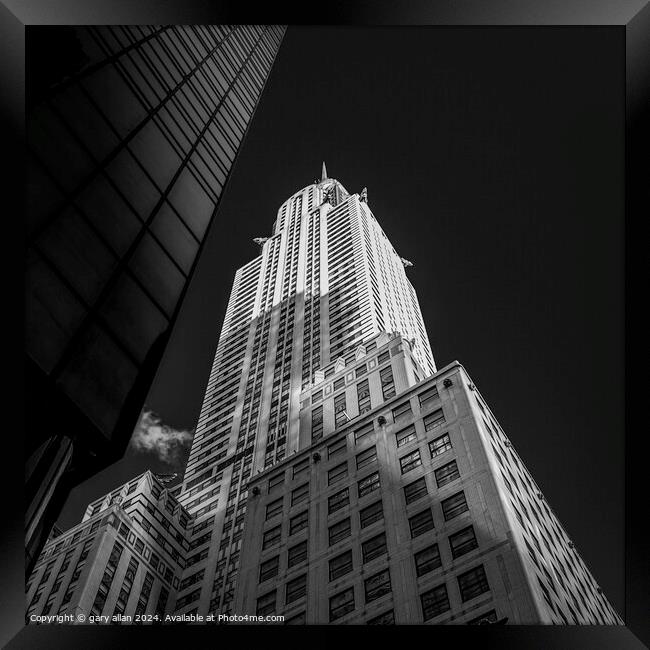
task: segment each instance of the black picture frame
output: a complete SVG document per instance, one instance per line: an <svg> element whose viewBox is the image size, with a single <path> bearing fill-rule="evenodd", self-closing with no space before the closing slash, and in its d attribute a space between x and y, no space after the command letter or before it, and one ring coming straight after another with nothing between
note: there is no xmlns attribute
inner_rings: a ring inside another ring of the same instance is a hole
<svg viewBox="0 0 650 650"><path fill-rule="evenodd" d="M22 139L24 132L24 30L26 25L55 24L270 23L304 24L513 26L518 25L565 26L598 25L623 30L625 37L625 88L626 108L626 272L626 456L625 543L626 627L547 627L435 628L436 643L463 643L504 648L640 648L650 640L649 563L644 529L646 504L644 431L633 424L642 404L641 385L633 376L644 348L636 346L638 323L632 312L636 296L632 266L639 240L633 227L649 215L649 168L647 156L650 88L650 7L646 1L539 2L531 0L485 2L480 0L428 2L420 0L395 5L389 1L316 3L289 11L269 4L259 10L238 3L195 0L162 3L152 0L130 3L113 0L4 1L0 9L0 66L2 78L3 158L9 163L3 177L6 277L11 288L6 292L6 321L14 328L7 333L6 347L10 351L22 337L21 249L12 242L23 239L19 215L22 209ZM169 642L170 635L192 636L191 643L227 643L220 628L153 628L33 627L24 628L23 509L18 497L21 462L12 462L12 457L21 457L20 430L20 408L7 409L17 421L7 425L4 469L4 523L0 549L2 585L0 596L0 640L10 648L63 647L102 647ZM329 643L361 633L365 635L380 634L369 629L309 628L299 630L277 627L252 628L236 626L227 630L234 635L248 631L262 635L246 643L281 643L289 633L288 641L302 642L317 639ZM14 404L22 387L21 356L17 353L14 368L7 364L8 387L5 394ZM400 628L385 630L374 641L402 642L421 630Z"/></svg>

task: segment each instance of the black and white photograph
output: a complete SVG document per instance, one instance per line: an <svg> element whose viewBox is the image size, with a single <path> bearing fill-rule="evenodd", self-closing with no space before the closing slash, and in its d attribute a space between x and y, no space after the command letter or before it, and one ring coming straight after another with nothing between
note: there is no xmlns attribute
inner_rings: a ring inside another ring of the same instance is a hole
<svg viewBox="0 0 650 650"><path fill-rule="evenodd" d="M21 618L7 625L7 648L112 646L139 627L137 646L179 627L210 629L217 644L221 634L319 628L401 628L397 643L429 626L452 628L483 648L510 630L509 647L643 648L647 642L647 546L628 518L634 502L643 512L643 493L630 500L632 431L627 405L627 223L645 184L631 151L647 150L647 114L634 109L647 93L650 31L629 28L638 12L650 26L647 3L600 3L545 20L441 17L438 24L395 13L382 3L341 20L264 19L167 18L69 21L47 17L24 26L24 249L21 253L24 381L22 524L11 576L22 582ZM463 643L449 630L445 643Z"/></svg>

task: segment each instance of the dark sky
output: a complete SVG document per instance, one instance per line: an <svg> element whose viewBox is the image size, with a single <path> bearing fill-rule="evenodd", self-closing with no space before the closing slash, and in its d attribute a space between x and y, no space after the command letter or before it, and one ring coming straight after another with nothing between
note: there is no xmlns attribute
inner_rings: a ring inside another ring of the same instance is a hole
<svg viewBox="0 0 650 650"><path fill-rule="evenodd" d="M624 588L623 324L624 32L611 28L330 28L290 27L206 244L167 352L146 403L170 425L187 430L195 426L235 270L258 254L252 237L269 235L279 204L319 175L322 160L351 193L368 186L369 205L399 253L415 264L407 273L416 288L438 368L456 359L465 366L616 609L623 612ZM170 470L150 456L133 453L75 491L60 522L65 528L77 522L86 504L145 469Z"/></svg>

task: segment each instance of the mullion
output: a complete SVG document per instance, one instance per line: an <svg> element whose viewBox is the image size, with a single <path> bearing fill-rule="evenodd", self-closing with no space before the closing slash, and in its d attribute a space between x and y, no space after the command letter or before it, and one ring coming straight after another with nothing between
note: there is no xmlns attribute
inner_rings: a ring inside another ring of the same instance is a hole
<svg viewBox="0 0 650 650"><path fill-rule="evenodd" d="M127 204L138 219L142 222L142 219L139 214L130 201L107 173L101 167L101 162L98 166L99 173L103 173L105 177L111 186ZM119 134L110 120L104 113L100 105L89 95L84 87L80 86L83 92L102 118L119 138ZM127 142L126 149L139 167L158 192L163 192L147 169L136 155L129 149ZM196 242L200 243L199 239L193 232L184 219L173 206L169 204L175 215L181 222ZM72 193L69 203L78 207L76 203L77 198ZM155 119L155 115L150 119Z"/></svg>
<svg viewBox="0 0 650 650"><path fill-rule="evenodd" d="M184 152L178 140L160 117L160 113L157 113L153 118L158 127L162 127L161 130L166 131L173 140L173 143L169 137L165 136L177 153L182 156ZM178 92L183 92L184 88L182 89L178 89L170 99L171 103L177 108L180 113L186 112L184 110L183 103L179 102L178 101L176 96ZM188 124L193 132L192 135L196 137L200 131L200 127L192 122L189 113L185 116ZM178 121L168 109L167 113L175 124L187 135L187 129L180 125ZM151 67L151 63L147 62L147 66ZM161 120L162 124L155 119Z"/></svg>
<svg viewBox="0 0 650 650"><path fill-rule="evenodd" d="M212 72L211 66L206 66L205 70L202 70L206 77L207 82L214 90L218 90L218 85L215 80L211 79L210 75ZM231 41L235 38L236 34L236 30L229 33L228 38L223 40L223 46L222 55L227 58L228 47ZM235 78L237 77L241 69L235 64L230 61L229 62L235 71ZM220 94L220 91L217 93Z"/></svg>
<svg viewBox="0 0 650 650"><path fill-rule="evenodd" d="M207 153L208 153L214 167L217 167L226 177L228 173L228 169L223 164L215 153L213 145L210 142L208 147L205 142L202 142ZM201 152L198 150L198 155L209 168L210 166L204 158Z"/></svg>
<svg viewBox="0 0 650 650"><path fill-rule="evenodd" d="M243 83L241 79L239 81L239 87L233 88L232 96L235 96L240 103L243 110L249 113L248 118L249 120L254 108L255 107L251 108L248 103L248 100L244 98L244 91L249 90Z"/></svg>
<svg viewBox="0 0 650 650"><path fill-rule="evenodd" d="M165 57L161 56L160 51L165 50L164 45L164 41L162 38L153 43L148 43L149 48L156 56L160 62L163 70L171 77L171 82L165 79L165 85L169 91L176 86L185 73L176 60L165 51Z"/></svg>
<svg viewBox="0 0 650 650"><path fill-rule="evenodd" d="M212 73L212 66L207 66L201 71L205 78L205 80L202 79L200 75L197 75L195 80L198 87L192 89L199 94L212 92L217 96L223 95L223 91ZM240 74L242 68L235 66L235 78Z"/></svg>
<svg viewBox="0 0 650 650"><path fill-rule="evenodd" d="M56 115L72 137L89 156L94 160L94 157L85 143L73 130L66 119L61 114L58 109L54 105L50 104L49 107L52 112ZM182 268L154 233L147 227L151 235L165 252L166 255L183 276L183 277L187 279L187 275ZM155 182L149 175L147 170L140 162L137 156L129 150L129 152L134 159L138 162L143 172L145 173L156 188L159 193L161 190ZM83 211L74 202L73 204L83 215ZM127 202L133 211L137 213L127 200ZM142 219L138 216L138 217L142 224ZM183 219L183 223L187 228L187 223L186 225ZM96 230L94 226L92 230ZM84 219L86 220L84 213Z"/></svg>
<svg viewBox="0 0 650 650"><path fill-rule="evenodd" d="M160 77L157 66L154 66L151 60L149 53L141 51L140 54L148 68L152 71L154 75ZM202 104L205 111L209 114L208 105L197 92L197 100ZM188 83L181 89L177 89L174 95L175 95L179 92L184 92L185 88L192 87L192 82L188 80ZM165 65L161 58L154 50L154 52L162 65ZM197 111L200 119L203 119L199 112ZM195 105L193 101L191 105Z"/></svg>
<svg viewBox="0 0 650 650"><path fill-rule="evenodd" d="M221 98L221 99L226 96L228 90L229 90L230 86L229 85L226 91L222 91L218 88L217 96ZM201 70L207 77L206 70L210 70L210 66L201 66ZM230 38L233 33L234 32L230 32L227 38L219 44L220 47L224 44L227 39ZM197 93L196 89L192 85L192 89L200 98L200 93ZM198 73L196 76L198 77ZM183 109L178 109L181 110Z"/></svg>
<svg viewBox="0 0 650 650"><path fill-rule="evenodd" d="M157 242L167 255L177 267L184 277L188 277L171 256L165 247L155 234L150 230L127 198L122 193L109 177L105 175L105 177L113 189L116 191L138 220L140 224L140 231L147 230L152 238ZM71 200L70 204L79 214L85 223L91 228L98 238L119 261L120 256L110 243L106 240L104 236L96 227L83 208ZM160 303L139 280L133 276L133 278L154 304L161 312L168 321L170 317ZM45 259L49 261L47 254L41 247L37 241L32 243L32 247L38 250L39 254ZM47 171L46 165L32 151L32 157ZM65 190L56 179L50 177L52 181L63 194ZM66 284L68 284L86 305L88 304L72 286L66 280ZM198 244L198 240L194 235L188 227L188 229ZM62 120L68 129L70 127ZM92 308L88 306L88 312ZM183 225L187 227L183 220ZM60 274L57 268L57 274ZM174 209L174 214L177 214Z"/></svg>
<svg viewBox="0 0 650 650"><path fill-rule="evenodd" d="M195 46L198 41L204 48L209 49L206 42L204 31L202 26L190 25L190 30L196 35L196 39L192 41Z"/></svg>
<svg viewBox="0 0 650 650"><path fill-rule="evenodd" d="M47 166L35 152L30 151L31 158L36 161L59 191L66 199L66 204L64 208L71 206L81 215L84 221L119 260L119 255L96 227L84 209L77 203L77 199L71 197L57 179L50 174ZM137 211L120 189L108 175L104 174L104 177L111 187L120 197L140 223L142 229L147 226ZM161 247L183 276L187 277L187 275L170 254L160 240L153 232L149 231L150 235ZM74 134L66 120L60 115L56 109L52 108L53 112L57 115L65 127L80 144L84 149L86 145ZM169 204L173 211L197 243L200 243L198 239L173 207ZM165 310L158 304L157 299L152 298L158 308L167 316ZM46 227L39 230L39 237L48 229ZM30 245L38 247L38 237ZM156 184L156 188L159 193L161 191ZM137 158L133 156L138 163L142 167Z"/></svg>
<svg viewBox="0 0 650 650"><path fill-rule="evenodd" d="M81 324L71 338L66 349L50 374L54 379L62 372L63 368L76 347L82 335L89 325L91 318L98 310L121 274L123 269L128 269L128 263L140 242L143 238L162 205L167 199L169 193L185 168L199 141L198 139L185 157L147 219L145 223L146 228L141 229L118 264L112 275L101 291L93 307L89 310ZM212 120L216 117L223 103L223 99L216 108L212 115ZM208 128L211 122L207 121L204 130ZM176 310L177 312L179 303L177 301Z"/></svg>
<svg viewBox="0 0 650 650"><path fill-rule="evenodd" d="M228 63L232 66L234 70L237 70L237 64L236 62L239 57L237 57L237 53L233 44L236 39L236 32L231 40L230 38L224 49L224 57ZM252 47L242 53L242 57L245 58L254 48Z"/></svg>
<svg viewBox="0 0 650 650"><path fill-rule="evenodd" d="M167 47L176 51L176 55L172 58L178 59L178 64L181 70L187 69L189 71L194 69L193 63L191 57L188 56L182 45L179 48L179 43L183 43L182 42L176 30L180 29L176 26L172 26L172 28L166 35L166 39L161 39L160 43L164 43ZM187 72L183 72L183 74L188 74Z"/></svg>
<svg viewBox="0 0 650 650"><path fill-rule="evenodd" d="M136 51L128 54L127 58L142 77L145 83L152 91L156 98L156 102L149 105L151 109L161 103L166 95L166 85L159 72L150 65L147 53L141 48ZM153 81L157 81L157 86L154 85ZM149 74L144 74L147 69Z"/></svg>
<svg viewBox="0 0 650 650"><path fill-rule="evenodd" d="M196 173L205 184L208 194L215 194L213 190L210 183L198 169L194 166ZM160 117L161 123L155 122L163 131L167 131L172 138L176 141L176 138L167 125ZM167 113L173 122L187 135L186 131L176 118L171 111L167 110ZM181 114L183 110L182 104L176 105L176 98L172 98L172 102ZM198 129L191 134L196 138L204 139L200 134L202 130ZM198 154L205 164L209 167L208 163L204 158L199 150ZM196 128L192 123L190 128ZM189 116L188 115L187 120L189 124ZM219 197L215 196L215 200Z"/></svg>
<svg viewBox="0 0 650 650"><path fill-rule="evenodd" d="M158 43L160 49L173 64L176 69L181 76L185 74L183 65L179 62L182 60L184 64L190 70L197 67L198 62L188 62L182 53L182 52L175 56L171 50L170 45L171 43L172 47L174 42L168 33L165 38L159 39ZM215 40L213 44L213 48L222 45L219 41ZM156 50L156 55L161 58L161 55ZM198 73L201 70L197 70Z"/></svg>
<svg viewBox="0 0 650 650"><path fill-rule="evenodd" d="M130 142L149 122L152 117L167 105L168 100L173 98L175 93L199 68L194 68L191 72L184 76L177 86L169 92L157 106L151 109L147 109L148 102L144 96L140 99L137 87L129 77L116 64L116 68L128 83L126 84L143 105L147 114L143 120L132 129L127 135L120 139L118 146L104 158L84 180L70 193L66 193L67 201L55 211L30 235L29 241L34 241L46 227L60 215L68 204L85 189ZM87 91L81 82L78 86L97 109L97 104ZM107 47L98 41L93 29L89 28L89 32L104 51ZM220 45L216 45L214 52L198 65L203 66L209 58L215 54ZM111 123L105 115L100 111L105 120ZM233 147L236 151L238 145ZM117 129L112 130L117 134Z"/></svg>
<svg viewBox="0 0 650 650"><path fill-rule="evenodd" d="M196 36L196 39L190 39L189 44L188 51L190 55L196 58L196 60L200 59L202 55L200 49L196 45L196 41L199 40L200 42L200 35L198 32L196 25L189 25L187 31L190 32Z"/></svg>
<svg viewBox="0 0 650 650"><path fill-rule="evenodd" d="M246 101L251 101L249 95L254 95L260 90L256 83L252 78L253 77L249 78L250 74L250 70L246 70L241 78L243 87L247 92L245 93L246 97ZM254 110L254 103L249 110Z"/></svg>
<svg viewBox="0 0 650 650"><path fill-rule="evenodd" d="M92 307L62 273L58 266L51 261L45 252L35 245L32 249L68 289L85 308L88 313L92 312ZM104 318L101 314L95 314L95 320L100 323L105 331L113 341L125 354L132 363L138 368L142 365L142 362L138 361L131 351L127 348L122 340L113 332L112 327ZM145 290L136 278L130 277L135 280L140 288ZM169 322L169 316L163 311L164 318ZM160 308L158 304L154 303L159 310Z"/></svg>
<svg viewBox="0 0 650 650"><path fill-rule="evenodd" d="M132 83L127 85L141 103L148 116L153 112L149 101L138 85ZM101 30L96 28L89 28L89 33L99 47L107 52L111 52L111 47ZM119 58L113 64L116 71L121 74L120 72L121 68L121 62ZM126 56L130 55L130 50L127 50ZM108 29L109 33L113 33L113 29ZM123 73L121 76L124 77Z"/></svg>
<svg viewBox="0 0 650 650"><path fill-rule="evenodd" d="M117 59L127 53L129 50L137 47L143 43L156 37L165 31L170 29L170 26L164 26L140 41L135 43L127 48L123 49L116 53L107 53L106 58L81 70L77 73L73 74L62 81L51 89L52 94L58 93L71 85L80 81L109 64L113 64Z"/></svg>

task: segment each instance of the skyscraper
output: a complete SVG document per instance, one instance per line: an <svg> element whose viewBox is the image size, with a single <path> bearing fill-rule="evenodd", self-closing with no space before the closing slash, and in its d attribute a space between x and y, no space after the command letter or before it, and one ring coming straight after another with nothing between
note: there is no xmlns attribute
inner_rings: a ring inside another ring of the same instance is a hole
<svg viewBox="0 0 650 650"><path fill-rule="evenodd" d="M283 616L287 624L559 624L618 624L622 623L465 369L456 361L418 382L411 381L418 368L410 345L399 335L382 335L364 344L354 359L301 395L301 420L307 429L323 403L335 404L338 395L354 396L349 420L336 426L331 422L297 453L251 478L234 611L239 615ZM366 393L372 409L365 412Z"/></svg>
<svg viewBox="0 0 650 650"><path fill-rule="evenodd" d="M27 430L26 443L26 540L28 573L70 489L123 455L161 358L221 196L277 54L284 31L280 26L32 27L27 28L28 243L26 297Z"/></svg>
<svg viewBox="0 0 650 650"><path fill-rule="evenodd" d="M281 614L294 623L361 622L416 622L617 623L621 621L603 595L463 368L456 362L437 372L414 288L404 272L411 263L396 252L368 206L367 189L353 195L327 174L324 163L321 178L281 204L270 236L255 239L261 254L237 271L178 501L195 517L196 532L174 608L184 614Z"/></svg>
<svg viewBox="0 0 650 650"><path fill-rule="evenodd" d="M437 371L414 289L404 274L410 263L395 252L368 206L367 191L351 194L323 168L321 179L293 195L279 208L271 236L255 238L261 254L237 271L182 485L150 497L151 480L135 479L112 494L133 497L111 511L114 524L125 513L135 525L126 538L137 554L114 559L112 570L126 570L129 557L168 581L162 610L149 599L142 613L163 611L192 619L210 614L284 616L287 623L576 624L621 624L620 620L465 369L456 361ZM59 604L47 581L61 558L80 542L86 521L48 544L29 587L28 602L34 613L42 613L43 603ZM138 558L137 540L143 553L164 543L165 537L143 522L142 506L160 522L163 509L180 521L172 575ZM105 552L86 574L93 587L70 596L81 613L106 614L97 582L107 566ZM110 496L89 506L85 520L112 506ZM108 596L119 605L123 586L111 582ZM135 572L127 585L130 593L147 574ZM123 599L122 611L135 611L136 595ZM125 545L111 531L107 544Z"/></svg>
<svg viewBox="0 0 650 650"><path fill-rule="evenodd" d="M51 536L41 554L26 588L27 606L26 623L38 623L56 621L67 623L91 622L144 624L149 623L162 623L170 596L179 586L180 575L189 545L188 541L190 516L170 493L166 478L147 471L88 505L81 522L63 533Z"/></svg>
<svg viewBox="0 0 650 650"><path fill-rule="evenodd" d="M311 442L311 435L300 426L300 391L336 369L321 370L332 362L353 359L362 342L384 331L399 331L409 339L419 366L414 382L435 371L432 353L415 292L404 271L410 263L398 255L369 208L366 189L351 195L339 181L328 177L324 162L320 179L297 192L280 206L270 236L256 239L261 254L236 272L235 278L195 434L179 499L196 518L199 527L206 518L212 522L212 537L189 559L187 572L204 571L205 578L199 596L199 613L227 612L233 600L247 497L246 484L254 472L276 463ZM322 411L323 422L345 422L347 405L341 398L333 406L334 413ZM181 593L179 602L190 606Z"/></svg>

